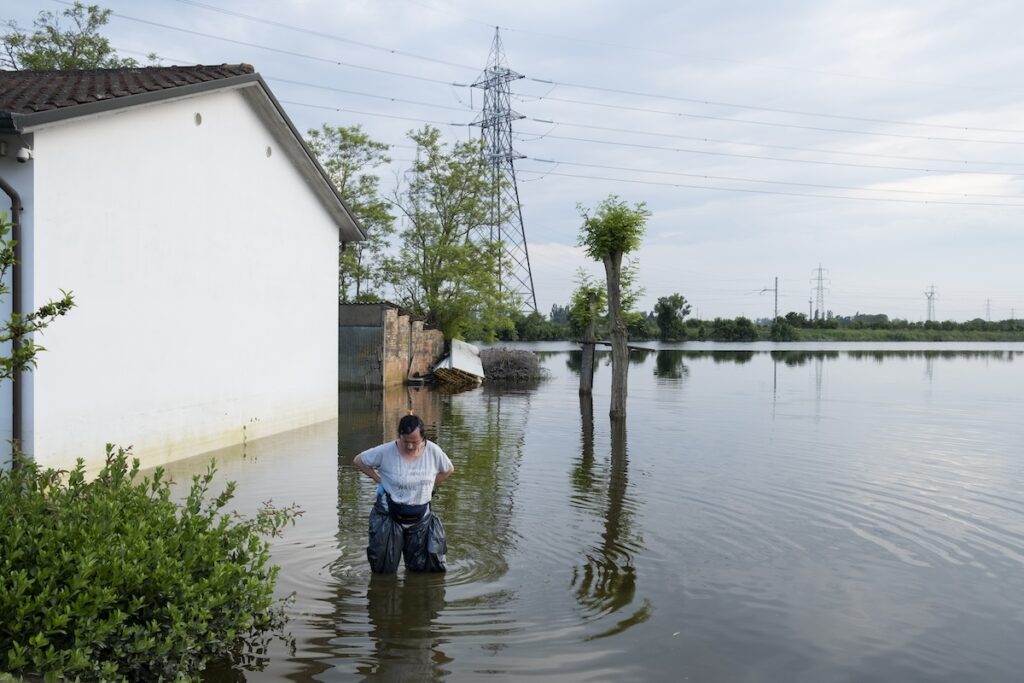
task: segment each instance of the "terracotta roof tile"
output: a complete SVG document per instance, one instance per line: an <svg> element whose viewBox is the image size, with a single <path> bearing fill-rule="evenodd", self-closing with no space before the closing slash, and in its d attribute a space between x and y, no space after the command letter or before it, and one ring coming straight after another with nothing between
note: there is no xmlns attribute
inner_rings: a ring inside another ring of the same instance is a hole
<svg viewBox="0 0 1024 683"><path fill-rule="evenodd" d="M28 114L155 91L167 90L182 86L223 79L255 73L253 67L247 64L212 66L186 66L54 71L0 71L0 111L15 114Z"/></svg>

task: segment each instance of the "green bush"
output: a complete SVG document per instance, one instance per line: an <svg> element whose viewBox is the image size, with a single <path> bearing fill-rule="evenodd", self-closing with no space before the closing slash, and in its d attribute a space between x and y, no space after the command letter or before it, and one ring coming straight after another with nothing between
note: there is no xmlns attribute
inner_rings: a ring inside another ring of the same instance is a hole
<svg viewBox="0 0 1024 683"><path fill-rule="evenodd" d="M186 500L175 503L162 469L138 481L139 460L128 463L128 452L108 446L105 465L96 478L87 482L81 460L71 472L45 471L26 459L16 458L17 467L0 474L0 645L0 670L22 675L44 675L47 679L120 680L190 680L214 658L250 664L273 635L282 633L285 606L272 595L278 568L269 564L268 535L276 535L301 512L293 506L279 509L267 504L251 519L223 511L236 489L232 482L215 498L208 495L216 467L194 477Z"/></svg>

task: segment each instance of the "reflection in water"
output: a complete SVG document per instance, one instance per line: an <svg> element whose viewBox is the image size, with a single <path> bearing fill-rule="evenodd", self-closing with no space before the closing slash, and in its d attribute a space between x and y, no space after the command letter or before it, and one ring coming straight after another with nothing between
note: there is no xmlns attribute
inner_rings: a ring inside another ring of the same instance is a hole
<svg viewBox="0 0 1024 683"><path fill-rule="evenodd" d="M772 359L777 362L780 361L784 363L788 366L801 366L813 360L821 361L826 359L831 360L837 360L840 356L840 352L836 351L795 351L783 350L783 351L770 351Z"/></svg>
<svg viewBox="0 0 1024 683"><path fill-rule="evenodd" d="M724 363L745 364L750 362L753 358L756 352L752 351L724 350L715 350L708 352L703 352L709 355L715 363Z"/></svg>
<svg viewBox="0 0 1024 683"><path fill-rule="evenodd" d="M442 678L449 673L444 667L453 661L441 648L445 641L435 623L445 605L445 590L444 577L440 575L406 573L403 579L393 575L371 575L366 597L368 618L370 627L369 635L374 647L372 657L357 666L357 672L373 680L394 681L424 681Z"/></svg>
<svg viewBox="0 0 1024 683"><path fill-rule="evenodd" d="M689 369L683 361L685 356L680 350L670 350L665 349L657 351L654 375L666 379L681 379L689 373Z"/></svg>
<svg viewBox="0 0 1024 683"><path fill-rule="evenodd" d="M594 474L594 436L593 397L589 394L584 394L579 397L582 432L581 437L581 457L572 470L574 497L575 504L582 505L594 498L597 490L597 484Z"/></svg>
<svg viewBox="0 0 1024 683"><path fill-rule="evenodd" d="M374 486L347 463L361 449L390 438L408 400L404 390L343 396L341 424L291 437L249 443L248 452L220 458L225 478L240 479L240 512L257 508L261 500L296 501L307 513L273 545L281 595L297 594L291 611L295 650L272 644L267 669L209 681L462 680L850 680L1019 680L1024 654L1017 645L1024 606L1024 477L1018 455L1024 431L1019 415L1022 370L1009 353L772 353L765 347L749 365L716 364L709 353L677 353L690 370L680 379L663 379L655 355L634 379L629 429L601 418L606 393L581 401L564 355L547 359L554 380L528 391L480 389L452 396L413 391L415 407L456 464L457 473L434 497L450 533L450 570L446 576L371 577L365 560L366 524ZM168 472L181 482L207 465L185 463ZM777 394L780 420L772 422L768 391ZM931 365L937 379L931 387L921 370Z"/></svg>
<svg viewBox="0 0 1024 683"><path fill-rule="evenodd" d="M637 576L632 556L643 549L633 528L634 501L628 495L628 467L626 422L623 417L611 420L611 459L608 473L607 504L603 514L604 526L600 544L587 550L584 566L574 568L571 581L578 604L585 610L585 619L595 619L618 613L630 607L636 598ZM595 508L600 502L600 492L595 490L593 475L588 471L593 465L593 410L591 396L582 395L580 399L581 405L583 453L574 478L577 502L589 504ZM645 621L650 617L652 609L648 600L644 599L643 603L631 614L620 619L613 625L597 634L590 636L588 640L614 635Z"/></svg>

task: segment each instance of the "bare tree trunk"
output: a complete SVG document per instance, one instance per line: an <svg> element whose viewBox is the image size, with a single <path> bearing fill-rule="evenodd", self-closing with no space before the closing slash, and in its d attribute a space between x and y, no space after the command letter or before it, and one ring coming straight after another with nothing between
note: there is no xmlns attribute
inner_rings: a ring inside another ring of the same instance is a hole
<svg viewBox="0 0 1024 683"><path fill-rule="evenodd" d="M583 336L579 393L588 395L592 393L595 351L595 332L594 311L595 303L593 294L588 294L589 320Z"/></svg>
<svg viewBox="0 0 1024 683"><path fill-rule="evenodd" d="M626 416L628 358L627 335L626 327L622 317L621 302L621 267L622 253L615 253L604 258L608 292L609 332L612 349L612 380L610 410L609 415L614 418Z"/></svg>

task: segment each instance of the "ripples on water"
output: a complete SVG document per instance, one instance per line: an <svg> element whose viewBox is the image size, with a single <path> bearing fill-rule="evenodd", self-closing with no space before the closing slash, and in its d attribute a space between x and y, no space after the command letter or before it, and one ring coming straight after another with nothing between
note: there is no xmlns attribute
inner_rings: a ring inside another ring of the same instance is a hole
<svg viewBox="0 0 1024 683"><path fill-rule="evenodd" d="M295 652L275 644L265 671L210 675L210 680L407 680L548 677L570 680L754 680L857 681L1017 680L1024 665L1024 479L1019 392L1023 377L1014 351L957 353L737 352L700 353L678 349L632 355L628 421L612 424L607 417L609 372L602 355L591 403L576 396L578 355L561 351L542 355L551 377L537 387L512 390L486 388L464 393L343 394L341 421L252 444L246 454L222 454L223 476L239 480L243 509L267 498L299 502L307 514L273 546L283 594L294 591ZM449 572L443 576L370 576L364 556L366 519L374 487L350 465L352 455L389 437L410 396L458 471L434 496L449 536ZM180 480L199 463L175 465Z"/></svg>

